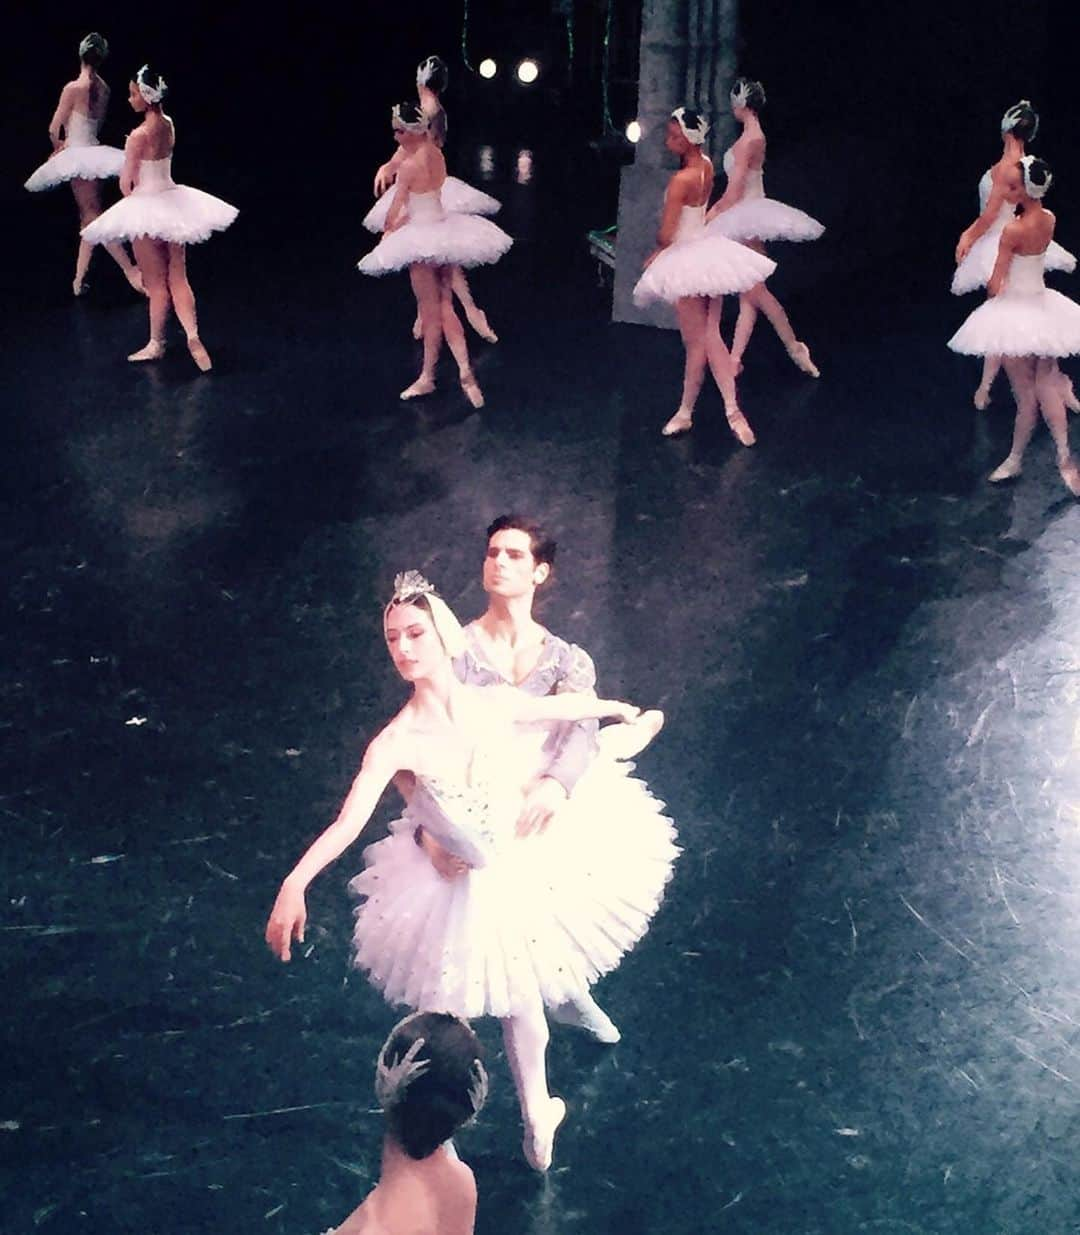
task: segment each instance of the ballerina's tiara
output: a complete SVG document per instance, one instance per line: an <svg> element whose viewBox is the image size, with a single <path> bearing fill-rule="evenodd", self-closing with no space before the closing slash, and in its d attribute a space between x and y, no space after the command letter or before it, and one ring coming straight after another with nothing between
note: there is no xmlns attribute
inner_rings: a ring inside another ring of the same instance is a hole
<svg viewBox="0 0 1080 1235"><path fill-rule="evenodd" d="M392 109L392 124L411 133L421 134L427 131L429 127L429 119L413 105L399 104L394 105ZM403 108L409 106L415 111L417 118L413 120L405 119Z"/></svg>
<svg viewBox="0 0 1080 1235"><path fill-rule="evenodd" d="M401 603L419 596L437 596L436 588L419 571L409 570L396 575L394 581L394 589L390 604Z"/></svg>
<svg viewBox="0 0 1080 1235"><path fill-rule="evenodd" d="M709 131L709 124L703 115L696 111L685 107L679 107L673 111L671 115L688 141L694 145L702 146Z"/></svg>
<svg viewBox="0 0 1080 1235"><path fill-rule="evenodd" d="M1029 140L1034 140L1037 134L1039 126L1039 118L1038 114L1029 100L1023 99L1011 107L1002 115L1001 128L1002 135L1012 131L1017 125L1029 115L1033 118L1033 127Z"/></svg>
<svg viewBox="0 0 1080 1235"><path fill-rule="evenodd" d="M136 73L136 84L140 94L146 103L150 105L155 105L160 103L164 97L167 89L167 83L159 74L156 84L152 86L149 82L145 80L144 75L150 67L145 64Z"/></svg>
<svg viewBox="0 0 1080 1235"><path fill-rule="evenodd" d="M1048 165L1042 160L1032 155L1025 155L1020 161L1025 189L1029 196L1036 199L1041 199L1049 189L1052 183L1053 177ZM1035 170L1037 164L1039 169L1039 174L1042 178L1038 181L1034 181L1031 177L1031 173Z"/></svg>
<svg viewBox="0 0 1080 1235"><path fill-rule="evenodd" d="M746 107L753 95L757 94L760 104L764 104L765 100L764 90L760 83L746 78L738 78L734 84L729 96L732 109Z"/></svg>

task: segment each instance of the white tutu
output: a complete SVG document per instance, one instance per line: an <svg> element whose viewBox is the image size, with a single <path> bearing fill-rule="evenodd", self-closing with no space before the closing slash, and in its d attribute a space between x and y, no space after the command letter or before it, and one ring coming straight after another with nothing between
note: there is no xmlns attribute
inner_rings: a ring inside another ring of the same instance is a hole
<svg viewBox="0 0 1080 1235"><path fill-rule="evenodd" d="M440 191L411 195L408 202L409 220L389 234L384 234L378 245L357 264L362 273L377 276L401 270L417 263L447 266L471 267L497 262L512 246L512 239L500 228L489 220L476 215L447 213L440 202Z"/></svg>
<svg viewBox="0 0 1080 1235"><path fill-rule="evenodd" d="M201 190L174 183L171 176L171 158L141 162L136 187L131 194L105 211L82 231L82 238L93 244L119 242L148 237L170 243L191 244L206 241L214 232L227 229L239 215L237 209L228 203Z"/></svg>
<svg viewBox="0 0 1080 1235"><path fill-rule="evenodd" d="M964 259L957 267L952 280L951 290L954 295L962 295L985 287L989 281L997 260L1001 235L1006 221L995 225L976 241ZM1045 253L1045 270L1073 273L1077 263L1076 257L1053 240ZM1013 218L1010 207L1009 219Z"/></svg>
<svg viewBox="0 0 1080 1235"><path fill-rule="evenodd" d="M633 293L634 303L640 306L659 300L671 303L688 296L717 296L746 291L767 279L777 267L771 259L723 236L704 234L705 207L684 206L682 210L676 236L672 244L660 251L638 281Z"/></svg>
<svg viewBox="0 0 1080 1235"><path fill-rule="evenodd" d="M34 192L50 189L74 179L103 179L118 176L124 162L124 152L118 148L99 145L97 135L102 117L95 119L77 111L72 111L65 126L65 146L33 172L23 186L28 190Z"/></svg>
<svg viewBox="0 0 1080 1235"><path fill-rule="evenodd" d="M501 208L501 202L456 177L448 176L440 188L440 199L445 212L487 216L496 214ZM395 194L396 189L392 188L382 195L363 220L363 226L370 232L379 233L383 231Z"/></svg>
<svg viewBox="0 0 1080 1235"><path fill-rule="evenodd" d="M973 355L1035 356L1059 358L1080 353L1080 306L1055 290L1045 288L1043 281L1043 254L1013 257L1008 274L1006 286L1000 294L990 298L972 312L947 345L956 352Z"/></svg>
<svg viewBox="0 0 1080 1235"><path fill-rule="evenodd" d="M779 240L798 242L816 240L824 233L825 227L811 216L802 211L770 198L761 197L744 199L715 217L706 227L706 234L723 236L736 241L758 240L762 241Z"/></svg>
<svg viewBox="0 0 1080 1235"><path fill-rule="evenodd" d="M448 1011L467 1018L485 1015L503 1017L534 1005L538 994L549 1007L582 995L643 936L660 903L678 853L673 826L643 783L630 777L628 767L600 757L583 776L573 794L544 833L520 839L513 834L522 795L478 798L479 791L420 779L407 815L393 825L391 835L365 850L366 868L349 886L365 900L356 913L354 964L367 973L389 1002L423 1010ZM419 823L455 852L481 863L456 879L442 879L412 835Z"/></svg>

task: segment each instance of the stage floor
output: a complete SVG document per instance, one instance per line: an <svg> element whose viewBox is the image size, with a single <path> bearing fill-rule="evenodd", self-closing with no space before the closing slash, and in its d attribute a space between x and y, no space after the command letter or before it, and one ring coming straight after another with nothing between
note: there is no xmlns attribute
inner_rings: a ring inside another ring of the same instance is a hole
<svg viewBox="0 0 1080 1235"><path fill-rule="evenodd" d="M305 954L285 969L266 952L261 933L280 878L344 797L365 742L404 696L381 643L380 608L397 570L423 569L466 618L480 612L483 527L506 508L536 513L559 537L558 577L544 620L594 654L603 692L667 710L667 729L638 766L677 822L684 853L653 931L598 992L625 1036L609 1049L555 1026L549 1074L571 1109L546 1181L524 1166L514 1094L494 1022L479 1025L492 1054L493 1100L459 1145L480 1183L479 1233L602 1235L1061 1232L1075 1227L1080 928L1080 509L1060 485L1044 431L1019 482L995 489L983 478L1008 450L1012 411L1004 380L987 414L970 407L977 370L943 346L969 306L941 294L880 296L896 271L879 270L791 298L792 317L823 370L820 382L798 374L762 323L740 392L760 444L746 451L727 432L716 391L706 391L693 434L668 442L658 432L677 404L682 350L674 333L610 325L583 237L611 219L558 210L562 176L516 184L517 154L498 151L513 254L473 282L503 341L475 349L488 407L474 414L444 364L444 392L406 407L396 397L419 367L406 279L363 280L350 265L365 249L356 202L342 198L320 237L275 241L244 220L191 257L213 375L198 376L178 335L161 365L134 368L123 357L145 341L145 313L101 256L88 297L66 300L68 232L35 238L54 247L6 341L14 362L8 387L4 697L10 765L2 806L4 1039L0 1133L8 1232L182 1235L202 1231L313 1235L343 1220L377 1173L380 1135L371 1086L374 1054L396 1015L347 963L351 918L345 883L360 864L359 846L315 885Z"/></svg>

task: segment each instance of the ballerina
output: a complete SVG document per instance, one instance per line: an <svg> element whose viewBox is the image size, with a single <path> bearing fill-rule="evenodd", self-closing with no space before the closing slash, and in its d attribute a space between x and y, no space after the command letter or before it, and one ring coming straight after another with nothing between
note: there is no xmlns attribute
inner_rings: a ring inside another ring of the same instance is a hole
<svg viewBox="0 0 1080 1235"><path fill-rule="evenodd" d="M107 112L111 92L97 71L108 55L108 43L101 34L93 32L84 37L79 46L80 70L78 78L64 86L49 128L54 153L27 180L24 187L34 193L69 183L78 209L80 231L101 215L100 180L120 176L125 154L120 149L98 144L98 131ZM145 292L138 267L120 242L106 244L106 250L123 272L130 285L138 292ZM94 247L80 237L72 289L75 296L82 296L86 287L85 279Z"/></svg>
<svg viewBox="0 0 1080 1235"><path fill-rule="evenodd" d="M377 276L408 268L423 329L423 361L420 376L399 395L403 401L433 393L436 383L436 368L444 337L457 363L462 390L473 408L484 407L484 397L472 369L463 329L453 306L451 284L454 267L494 263L511 248L512 239L490 220L474 215L445 212L440 193L446 178L445 160L439 148L428 138L430 120L415 103L403 102L391 109L394 136L405 155L398 167L396 185L380 243L357 264L362 273Z"/></svg>
<svg viewBox="0 0 1080 1235"><path fill-rule="evenodd" d="M632 722L640 713L627 704L570 692L536 699L513 689L478 689L457 682L451 660L465 650L463 632L450 610L421 576L412 571L397 578L393 597L384 612L384 633L394 666L414 690L407 704L371 742L338 818L316 839L281 886L266 929L266 941L280 960L289 961L292 939L303 941L307 884L359 836L392 776L411 771L416 786L407 816L391 826L390 836L365 850L366 868L349 886L364 899L356 914L355 961L391 1003L469 1017L488 1015L499 1017L523 1115L525 1159L537 1170L547 1170L566 1104L549 1093L546 1071L547 1026L543 1006L561 1004L613 967L645 932L670 876L672 854L612 862L626 842L617 803L610 805L586 837L554 829L525 841L514 836L527 774L517 744L506 740L514 726L609 717ZM413 838L417 824L470 867L464 878L449 880L439 876ZM655 827L670 842L670 824L656 817Z"/></svg>
<svg viewBox="0 0 1080 1235"><path fill-rule="evenodd" d="M705 209L713 184L713 165L702 149L709 126L702 114L681 106L672 113L665 132L665 147L680 158L681 168L671 177L665 195L657 249L646 259L644 272L633 291L634 302L640 306L662 299L675 307L686 355L682 396L679 407L661 430L665 437L689 431L707 364L721 393L729 426L742 445L753 445L756 437L737 403L734 364L718 328L723 295L751 290L775 270L775 262L745 246L723 237L705 234Z"/></svg>
<svg viewBox="0 0 1080 1235"><path fill-rule="evenodd" d="M982 175L978 188L980 215L960 236L955 255L957 266L950 289L955 296L986 287L996 262L1001 233L1014 216L1008 195L1017 189L1021 176L1019 162L1038 133L1039 117L1031 102L1025 99L1015 104L1003 114L1000 125L1003 147L1002 158ZM985 410L989 405L992 386L1001 367L1001 356L987 355L984 360L981 380L972 399L977 410ZM1076 266L1076 258L1055 241L1047 248L1045 269L1072 272ZM1067 406L1080 412L1080 405L1066 376L1062 373L1062 394Z"/></svg>
<svg viewBox="0 0 1080 1235"><path fill-rule="evenodd" d="M171 304L186 333L188 350L200 371L211 370L211 359L199 336L195 299L186 272L186 245L205 241L213 232L227 229L239 214L235 207L201 190L174 183L170 170L175 138L174 122L161 110L168 86L160 75L144 64L129 85L129 105L144 119L128 136L120 185L124 197L83 230L83 238L92 245L131 240L149 298L150 339L146 346L127 357L130 362L154 361L164 356L167 319Z"/></svg>
<svg viewBox="0 0 1080 1235"><path fill-rule="evenodd" d="M763 182L766 142L759 115L766 102L762 83L739 77L730 94L732 114L742 126L742 134L725 153L722 166L728 181L724 193L707 213L707 233L721 235L740 242L763 254L765 240L808 241L820 238L825 227L808 214L765 196ZM743 356L753 331L759 310L765 314L797 368L815 378L821 376L805 343L797 339L784 308L763 281L742 294L730 353L737 373L741 372Z"/></svg>
<svg viewBox="0 0 1080 1235"><path fill-rule="evenodd" d="M445 145L448 123L441 97L448 86L448 68L439 56L431 56L420 63L415 74L420 110L429 118L429 138L441 151ZM448 174L441 190L443 208L449 212L488 216L496 214L501 208L499 200ZM400 146L392 158L379 167L375 177L374 192L378 200L363 220L364 228L375 233L383 232L393 197L388 191L395 183L405 152ZM498 337L489 324L486 314L476 304L463 269L459 266L451 271L451 289L461 305L470 326L485 342L498 343ZM413 329L414 339L423 338L422 319L418 312Z"/></svg>
<svg viewBox="0 0 1080 1235"><path fill-rule="evenodd" d="M1005 481L1021 474L1023 456L1041 412L1055 443L1059 473L1070 493L1080 497L1080 473L1069 449L1067 414L1063 398L1059 358L1080 353L1080 305L1044 285L1044 268L1055 225L1055 217L1041 202L1053 179L1046 162L1026 154L1020 161L1020 183L1007 182L1004 199L1017 214L1000 232L997 258L987 285L988 299L969 316L947 345L958 353L982 356L1001 356L1017 407L1011 452L989 476L991 482Z"/></svg>
<svg viewBox="0 0 1080 1235"><path fill-rule="evenodd" d="M559 638L532 617L536 593L550 584L557 545L538 523L515 513L498 516L488 528L482 581L489 600L485 613L465 627L465 652L453 663L458 680L479 687L512 686L535 697L567 691L595 693L596 675L592 660L584 650ZM557 819L559 828L587 829L597 811L618 800L625 825L624 846L643 836L651 846L658 834L667 855L670 837L657 832L653 821L661 808L642 786L610 761L632 759L654 739L664 722L662 711L643 712L634 722L607 727L598 733L594 721L536 727L522 736L531 768L516 829L519 838L543 832ZM583 1029L599 1042L615 1045L620 1039L620 1030L586 990L547 1010L552 1020ZM421 828L419 840L438 871L449 879L460 875L468 868ZM599 754L603 759L602 767L592 768Z"/></svg>
<svg viewBox="0 0 1080 1235"><path fill-rule="evenodd" d="M483 1047L469 1026L459 1018L443 1013L413 1013L395 1026L379 1052L375 1081L376 1096L386 1121L379 1181L358 1208L328 1235L414 1235L416 1231L437 1232L441 1235L474 1235L478 1191L472 1170L458 1158L451 1137L475 1118L485 1103L488 1086Z"/></svg>

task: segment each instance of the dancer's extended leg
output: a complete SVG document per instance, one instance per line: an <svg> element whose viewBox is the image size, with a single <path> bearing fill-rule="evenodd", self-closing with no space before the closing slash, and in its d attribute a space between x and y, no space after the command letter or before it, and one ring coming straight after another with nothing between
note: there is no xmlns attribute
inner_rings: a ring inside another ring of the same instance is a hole
<svg viewBox="0 0 1080 1235"><path fill-rule="evenodd" d="M739 442L745 446L753 445L757 439L737 403L736 390L736 371L733 355L729 353L720 333L720 320L722 305L722 296L709 299L708 305L705 340L708 364L722 396L728 423Z"/></svg>
<svg viewBox="0 0 1080 1235"><path fill-rule="evenodd" d="M562 1003L550 1009L551 1018L558 1023L582 1029L603 1044L613 1045L620 1041L621 1035L617 1027L611 1019L596 1002L589 993L585 993Z"/></svg>
<svg viewBox="0 0 1080 1235"><path fill-rule="evenodd" d="M169 244L168 249L168 287L174 309L185 331L189 351L199 369L204 372L209 371L212 366L210 356L199 338L195 298L186 274L186 250L183 244Z"/></svg>
<svg viewBox="0 0 1080 1235"><path fill-rule="evenodd" d="M410 280L417 303L418 319L422 326L423 348L422 370L417 380L401 392L400 399L407 400L431 393L435 388L435 374L443 337L440 285L437 268L427 264L415 264L410 267Z"/></svg>
<svg viewBox="0 0 1080 1235"><path fill-rule="evenodd" d="M128 357L133 362L157 360L165 353L165 332L170 304L170 297L168 285L168 250L165 244L147 237L140 237L133 241L133 247L149 300L150 339L146 346Z"/></svg>
<svg viewBox="0 0 1080 1235"><path fill-rule="evenodd" d="M663 435L669 436L685 432L691 428L693 415L704 379L707 361L707 353L705 337L708 312L708 299L703 297L684 297L674 304L685 353L684 375L681 401L677 411L662 428Z"/></svg>
<svg viewBox="0 0 1080 1235"><path fill-rule="evenodd" d="M464 271L461 267L452 267L451 283L453 292L460 303L470 326L484 340L491 343L498 343L498 337L490 325L485 313L476 304Z"/></svg>
<svg viewBox="0 0 1080 1235"><path fill-rule="evenodd" d="M524 1128L523 1152L529 1164L539 1171L546 1171L551 1164L555 1134L565 1115L565 1105L561 1099L551 1095L548 1089L546 1070L546 1053L549 1037L543 1006L538 999L533 1007L501 1021L505 1046L521 1108Z"/></svg>
<svg viewBox="0 0 1080 1235"><path fill-rule="evenodd" d="M1037 423L1038 417L1038 397L1036 391L1036 363L1034 357L1006 357L1003 361L1016 404L1016 412L1012 445L1009 455L988 477L991 482L998 482L1013 478L1021 473L1023 456Z"/></svg>
<svg viewBox="0 0 1080 1235"><path fill-rule="evenodd" d="M985 410L989 405L991 394L991 388L1001 367L1002 359L1000 355L987 355L984 359L982 375L974 396L974 406L979 410Z"/></svg>
<svg viewBox="0 0 1080 1235"><path fill-rule="evenodd" d="M734 330L731 351L731 356L736 376L741 373L743 367L742 360L755 326L758 312L751 299L744 295L740 295L739 302L739 309Z"/></svg>
<svg viewBox="0 0 1080 1235"><path fill-rule="evenodd" d="M484 397L472 369L463 328L453 306L453 285L454 271L461 271L455 267L440 267L438 273L442 332L458 365L461 388L472 406L478 408L484 407Z"/></svg>
<svg viewBox="0 0 1080 1235"><path fill-rule="evenodd" d="M1070 451L1068 433L1067 412L1063 398L1061 375L1057 361L1052 358L1039 358L1036 363L1035 378L1035 390L1042 415L1049 429L1055 444L1059 472L1065 485L1074 496L1080 496L1080 473Z"/></svg>
<svg viewBox="0 0 1080 1235"><path fill-rule="evenodd" d="M763 282L743 294L742 301L748 302L757 310L763 313L773 327L792 360L799 369L813 377L819 377L819 371L812 361L809 350L806 344L797 339L784 308ZM741 352L738 358L741 364Z"/></svg>
<svg viewBox="0 0 1080 1235"><path fill-rule="evenodd" d="M100 191L96 180L75 179L70 182L78 210L80 231L101 214ZM138 266L129 257L123 246L117 242L103 246L120 267L131 286L142 294L145 290ZM80 239L73 290L76 296L81 295L94 246Z"/></svg>

